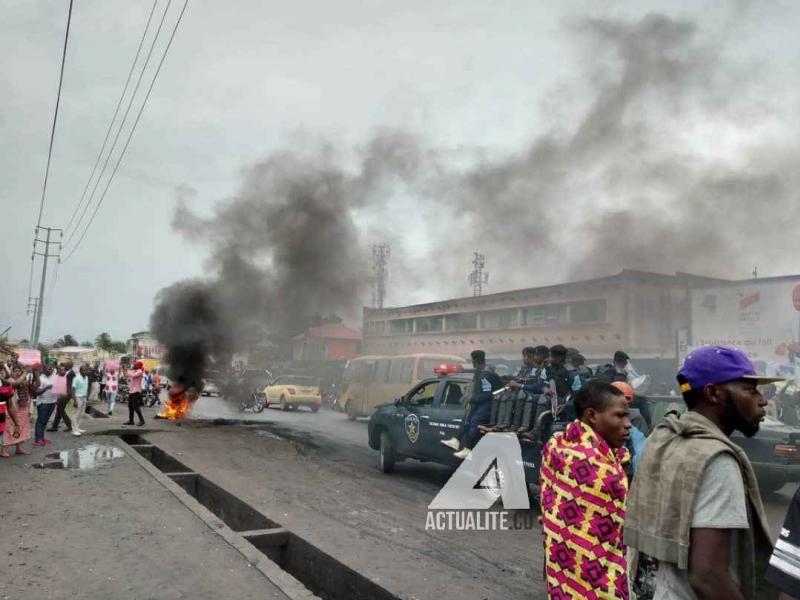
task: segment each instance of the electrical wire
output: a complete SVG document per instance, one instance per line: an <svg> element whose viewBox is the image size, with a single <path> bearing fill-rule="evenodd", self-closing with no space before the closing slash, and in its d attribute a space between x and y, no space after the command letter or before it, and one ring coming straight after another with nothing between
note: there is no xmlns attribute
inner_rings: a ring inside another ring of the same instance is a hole
<svg viewBox="0 0 800 600"><path fill-rule="evenodd" d="M63 48L57 97L50 137L48 155L44 180L37 222L37 229L41 224L42 218L50 167L59 107L63 80L65 62L68 43L73 4L73 0L70 0L68 12L68 17Z"/></svg>
<svg viewBox="0 0 800 600"><path fill-rule="evenodd" d="M80 245L93 222L101 206L120 165L134 133L161 69L186 9L189 0L185 0L184 4L176 22L157 68L130 132L109 179L91 217L76 244L62 262L67 262L72 256Z"/></svg>
<svg viewBox="0 0 800 600"><path fill-rule="evenodd" d="M107 168L124 126L133 104L136 95L158 40L166 17L170 9L172 0L168 0L166 7L162 15L157 29L151 43L141 71L138 77L132 94L129 100L125 111L105 160L88 199L75 226L68 236L64 245L68 246L74 238L76 233L80 228L82 222L94 198L103 176Z"/></svg>
<svg viewBox="0 0 800 600"><path fill-rule="evenodd" d="M147 32L149 29L158 0L154 0L141 38L124 86L116 106L114 113L110 122L101 147L88 180L87 181L82 194L65 228L65 232L69 231L74 219L82 205L95 174L106 147L108 141L115 121L117 117L124 98L127 91L134 71L140 55ZM133 93L135 96L136 90Z"/></svg>

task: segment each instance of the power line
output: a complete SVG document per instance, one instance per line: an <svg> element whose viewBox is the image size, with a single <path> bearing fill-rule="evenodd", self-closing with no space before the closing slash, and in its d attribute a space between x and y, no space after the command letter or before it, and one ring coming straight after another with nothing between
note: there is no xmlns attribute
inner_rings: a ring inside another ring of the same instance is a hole
<svg viewBox="0 0 800 600"><path fill-rule="evenodd" d="M86 183L84 190L64 230L69 231L73 221L83 203L87 192L96 172L98 166L105 150L114 123L118 115L121 105L129 86L136 64L138 61L145 38L158 2L158 0L154 0L152 7L150 12L132 64L123 89L110 122L101 147L89 178ZM135 89L133 95L135 95Z"/></svg>
<svg viewBox="0 0 800 600"><path fill-rule="evenodd" d="M85 216L87 211L93 200L111 158L131 109L142 80L159 37L166 17L170 9L172 0L168 0L166 7L161 17L159 24L149 48L148 52L134 88L110 148L100 172L95 182L88 200L85 205L75 226L68 236L64 246L68 246L71 243Z"/></svg>
<svg viewBox="0 0 800 600"><path fill-rule="evenodd" d="M68 17L63 48L57 97L53 120L50 137L48 155L42 193L37 221L37 228L41 225L44 204L51 160L59 106L63 80L65 61L69 36L73 0L70 0L68 12Z"/></svg>
<svg viewBox="0 0 800 600"><path fill-rule="evenodd" d="M185 0L184 4L173 29L170 37L152 80L124 146L121 152L109 179L90 219L76 244L62 262L67 262L75 252L80 245L94 220L101 206L128 147L143 112L145 106L153 88L174 38L188 4L189 0Z"/></svg>

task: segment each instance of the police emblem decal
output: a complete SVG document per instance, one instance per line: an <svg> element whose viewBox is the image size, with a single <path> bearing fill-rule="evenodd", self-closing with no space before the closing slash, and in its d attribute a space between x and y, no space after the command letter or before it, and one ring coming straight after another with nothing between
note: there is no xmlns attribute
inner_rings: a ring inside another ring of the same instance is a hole
<svg viewBox="0 0 800 600"><path fill-rule="evenodd" d="M420 424L418 416L415 414L408 414L405 419L405 430L409 441L413 444L417 442L419 438L419 426Z"/></svg>

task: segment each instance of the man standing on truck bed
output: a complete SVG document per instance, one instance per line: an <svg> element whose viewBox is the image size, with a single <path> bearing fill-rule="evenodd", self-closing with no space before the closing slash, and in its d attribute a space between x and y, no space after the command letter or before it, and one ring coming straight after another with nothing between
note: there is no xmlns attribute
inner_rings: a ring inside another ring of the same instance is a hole
<svg viewBox="0 0 800 600"><path fill-rule="evenodd" d="M467 442L465 448L454 454L457 458L465 459L477 443L480 437L479 426L489 422L491 414L491 405L493 398L493 391L500 388L502 384L498 376L487 367L485 352L481 350L476 350L471 353L472 364L475 371L472 386L472 394L466 420L466 434Z"/></svg>
<svg viewBox="0 0 800 600"><path fill-rule="evenodd" d="M687 356L677 377L688 411L679 417L671 415L652 432L644 448L628 499L625 543L659 562L656 578L654 600L703 598L732 600L771 597L764 575L771 549L768 527L753 467L741 448L730 440L731 433L737 429L749 438L756 434L765 415L766 402L756 386L780 379L759 377L747 356L739 349L717 346L706 346L693 351Z"/></svg>

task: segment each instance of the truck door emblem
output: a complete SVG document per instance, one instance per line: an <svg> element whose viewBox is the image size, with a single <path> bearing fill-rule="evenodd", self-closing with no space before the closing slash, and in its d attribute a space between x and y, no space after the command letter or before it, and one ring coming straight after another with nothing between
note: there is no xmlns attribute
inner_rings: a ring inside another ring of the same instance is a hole
<svg viewBox="0 0 800 600"><path fill-rule="evenodd" d="M412 413L406 416L405 421L405 430L409 441L413 444L417 442L419 438L419 419L417 415Z"/></svg>

